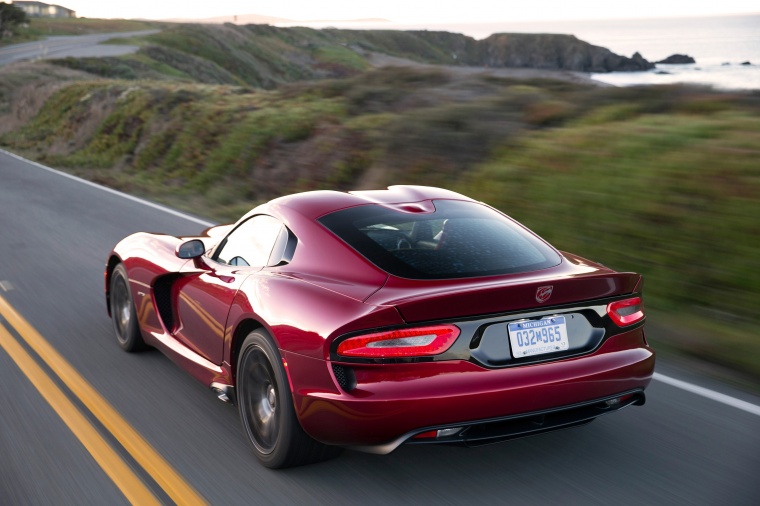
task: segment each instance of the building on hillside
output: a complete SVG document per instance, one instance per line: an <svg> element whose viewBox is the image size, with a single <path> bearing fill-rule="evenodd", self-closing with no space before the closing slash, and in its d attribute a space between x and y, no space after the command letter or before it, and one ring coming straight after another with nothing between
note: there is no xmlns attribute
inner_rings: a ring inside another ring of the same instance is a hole
<svg viewBox="0 0 760 506"><path fill-rule="evenodd" d="M76 18L76 12L68 8L57 5L53 5L35 1L15 1L11 3L16 7L22 10L30 17L68 18Z"/></svg>

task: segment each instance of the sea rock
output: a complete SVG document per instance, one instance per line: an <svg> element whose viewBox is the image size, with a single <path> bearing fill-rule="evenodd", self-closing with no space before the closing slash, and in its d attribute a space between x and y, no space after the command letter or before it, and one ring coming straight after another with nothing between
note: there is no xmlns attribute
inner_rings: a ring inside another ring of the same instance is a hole
<svg viewBox="0 0 760 506"><path fill-rule="evenodd" d="M635 52L631 58L632 63L639 66L643 69L649 69L654 68L654 64L650 63L645 59L643 57L639 52Z"/></svg>
<svg viewBox="0 0 760 506"><path fill-rule="evenodd" d="M661 64L691 64L696 63L694 58L690 56L682 54L674 54L662 60L654 63Z"/></svg>
<svg viewBox="0 0 760 506"><path fill-rule="evenodd" d="M516 67L603 73L617 71L642 71L654 68L654 64L646 60L637 52L630 58L616 54L605 48L590 44L571 35L553 34L498 33L478 42L478 58L482 64L491 67Z"/></svg>
<svg viewBox="0 0 760 506"><path fill-rule="evenodd" d="M740 64L746 66L752 65L751 62L747 61L743 62Z"/></svg>
<svg viewBox="0 0 760 506"><path fill-rule="evenodd" d="M661 75L671 75L671 73L666 71L660 70L659 70L654 74Z"/></svg>

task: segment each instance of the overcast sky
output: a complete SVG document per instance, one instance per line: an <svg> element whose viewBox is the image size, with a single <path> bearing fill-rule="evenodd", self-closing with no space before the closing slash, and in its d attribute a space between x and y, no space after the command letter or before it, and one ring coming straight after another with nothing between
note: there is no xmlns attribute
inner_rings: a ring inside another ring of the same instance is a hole
<svg viewBox="0 0 760 506"><path fill-rule="evenodd" d="M756 0L515 0L476 0L454 1L428 0L281 0L274 1L224 0L189 1L171 0L130 0L120 1L88 0L46 0L75 10L82 17L163 19L170 18L201 18L232 15L255 14L300 20L328 19L333 20L364 18L385 18L397 23L442 23L592 19L678 17L760 12L760 2Z"/></svg>

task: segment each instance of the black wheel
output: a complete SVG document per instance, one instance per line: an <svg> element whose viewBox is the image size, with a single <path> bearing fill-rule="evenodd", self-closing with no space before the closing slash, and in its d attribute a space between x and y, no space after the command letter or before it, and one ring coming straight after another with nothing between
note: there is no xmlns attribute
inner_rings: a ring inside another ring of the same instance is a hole
<svg viewBox="0 0 760 506"><path fill-rule="evenodd" d="M308 436L301 427L296 415L289 386L280 355L269 336L259 330L249 334L243 343L238 361L237 372L237 386L238 406L242 424L254 452L263 465L270 468L281 468L297 466L324 460L337 456L343 449L322 444Z"/></svg>
<svg viewBox="0 0 760 506"><path fill-rule="evenodd" d="M111 317L118 344L126 351L131 352L142 350L146 347L139 329L134 302L133 302L127 274L123 264L118 264L111 275L110 296L110 307Z"/></svg>

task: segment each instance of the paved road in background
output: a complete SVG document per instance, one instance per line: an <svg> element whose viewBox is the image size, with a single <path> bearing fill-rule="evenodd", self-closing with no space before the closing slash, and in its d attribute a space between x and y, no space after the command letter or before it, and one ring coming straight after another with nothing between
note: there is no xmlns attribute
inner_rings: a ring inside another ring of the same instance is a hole
<svg viewBox="0 0 760 506"><path fill-rule="evenodd" d="M115 344L103 297L103 263L112 246L125 235L141 230L189 236L205 228L203 221L169 212L40 167L0 152L0 296L41 335L26 343L31 331L0 315L0 333L12 336L54 382L91 425L161 503L177 502L115 437L109 424L99 420L34 351L35 340L45 339L76 370L203 500L213 505L286 504L373 505L377 504L644 505L755 505L760 497L760 416L656 380L649 387L647 404L604 417L587 426L476 449L445 447L402 447L386 457L348 451L335 461L282 471L271 471L260 466L246 445L235 408L224 404L158 352L126 354ZM14 362L18 354L0 347L0 505L117 505L131 502ZM660 359L657 371L760 406L760 399L671 367Z"/></svg>
<svg viewBox="0 0 760 506"><path fill-rule="evenodd" d="M158 32L160 30L145 30L141 31L124 32L75 36L53 36L39 41L0 47L0 66L17 61L26 60L62 58L69 57L93 57L118 56L135 52L138 48L137 46L121 45L108 45L102 43L111 39L147 35Z"/></svg>

